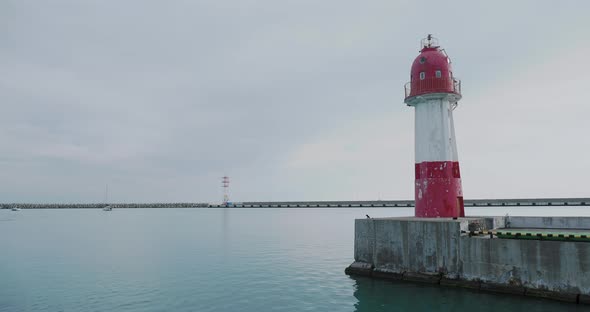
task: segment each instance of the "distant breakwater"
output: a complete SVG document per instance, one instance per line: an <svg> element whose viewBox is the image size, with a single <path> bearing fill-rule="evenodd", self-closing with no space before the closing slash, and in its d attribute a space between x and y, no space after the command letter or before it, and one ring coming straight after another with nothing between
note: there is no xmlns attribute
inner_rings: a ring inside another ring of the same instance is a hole
<svg viewBox="0 0 590 312"><path fill-rule="evenodd" d="M0 203L0 209L10 209L16 207L23 209L100 209L108 205L114 208L339 208L372 207L395 208L414 207L414 200L378 200L376 201L305 201L297 202L293 201L275 202L230 202L226 204L204 203ZM486 207L509 206L590 206L590 198L529 198L525 199L468 199L463 202L466 207Z"/></svg>
<svg viewBox="0 0 590 312"><path fill-rule="evenodd" d="M36 203L0 203L0 209L10 209L15 207L22 209L101 209L108 205L114 208L205 208L210 205L207 203L107 203Z"/></svg>

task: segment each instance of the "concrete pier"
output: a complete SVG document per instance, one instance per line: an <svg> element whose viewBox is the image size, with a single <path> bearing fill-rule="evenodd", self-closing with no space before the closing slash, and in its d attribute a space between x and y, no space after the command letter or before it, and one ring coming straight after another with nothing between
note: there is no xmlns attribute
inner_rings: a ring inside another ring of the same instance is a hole
<svg viewBox="0 0 590 312"><path fill-rule="evenodd" d="M503 239L493 235L494 231L517 231L521 228L543 230L549 229L553 232L566 231L576 231L590 234L590 218L579 217L475 217L454 219L442 218L406 218L356 219L355 226L354 262L345 270L347 274L421 282L489 291L547 298L578 303L590 304L590 242L570 241L551 241L540 239Z"/></svg>

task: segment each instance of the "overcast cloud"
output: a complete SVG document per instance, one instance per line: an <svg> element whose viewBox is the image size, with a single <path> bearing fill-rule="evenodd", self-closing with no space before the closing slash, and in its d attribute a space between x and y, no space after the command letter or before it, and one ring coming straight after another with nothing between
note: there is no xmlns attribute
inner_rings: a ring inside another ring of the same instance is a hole
<svg viewBox="0 0 590 312"><path fill-rule="evenodd" d="M590 106L586 93L590 84L589 1L436 1L281 1L277 0L153 1L48 1L4 0L0 6L0 202L93 202L102 200L105 184L109 185L112 202L177 201L219 202L221 198L220 176L231 176L231 198L235 201L270 200L360 200L413 198L413 109L403 105L403 85L409 78L409 67L419 51L419 39L432 32L453 59L456 75L463 80L463 98L454 114L465 198L590 196Z"/></svg>

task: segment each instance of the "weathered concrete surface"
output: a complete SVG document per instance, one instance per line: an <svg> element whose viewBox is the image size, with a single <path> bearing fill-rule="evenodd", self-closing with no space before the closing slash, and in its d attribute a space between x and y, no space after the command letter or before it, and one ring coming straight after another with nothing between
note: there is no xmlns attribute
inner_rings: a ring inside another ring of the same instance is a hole
<svg viewBox="0 0 590 312"><path fill-rule="evenodd" d="M355 232L354 253L354 257L356 262L362 262L369 263L374 265L375 236L374 222L369 222L374 219L367 219L366 221L362 219L356 219L355 222Z"/></svg>
<svg viewBox="0 0 590 312"><path fill-rule="evenodd" d="M590 217L532 217L512 216L508 216L505 228L506 227L511 228L533 228L556 229L590 229Z"/></svg>
<svg viewBox="0 0 590 312"><path fill-rule="evenodd" d="M479 290L482 283L478 280L469 281L461 279L452 279L444 277L442 277L440 281L440 285L457 287L473 289Z"/></svg>
<svg viewBox="0 0 590 312"><path fill-rule="evenodd" d="M578 298L578 303L583 304L585 304L590 305L590 295L579 295Z"/></svg>
<svg viewBox="0 0 590 312"><path fill-rule="evenodd" d="M407 272L403 274L403 280L410 281L427 283L434 284L439 284L442 277L441 274L433 273L423 273L411 272Z"/></svg>
<svg viewBox="0 0 590 312"><path fill-rule="evenodd" d="M582 242L574 242L504 239L494 239L463 236L460 240L461 278L469 280L479 279L484 282L514 285L519 285L524 287L565 293L582 294L590 294L590 244Z"/></svg>
<svg viewBox="0 0 590 312"><path fill-rule="evenodd" d="M524 295L525 293L525 289L523 286L517 285L507 284L501 283L485 282L481 282L480 285L480 290L493 292L500 293L520 295Z"/></svg>
<svg viewBox="0 0 590 312"><path fill-rule="evenodd" d="M492 216L490 217L473 217L476 218L480 218L486 226L487 227L483 230L488 230L506 227L506 223L507 217L503 216Z"/></svg>
<svg viewBox="0 0 590 312"><path fill-rule="evenodd" d="M473 219L463 218L459 220L436 218L429 219L403 218L382 218L378 219L355 219L355 261L369 263L373 265L376 270L393 273L413 272L446 274L448 272L455 276L458 271L459 241L461 230L467 230L470 221L476 221L480 219Z"/></svg>
<svg viewBox="0 0 590 312"><path fill-rule="evenodd" d="M537 289L533 289L527 288L525 294L526 296L537 297L555 300L573 303L577 303L579 299L580 295L571 293L562 293L543 290ZM581 302L584 303L586 302Z"/></svg>
<svg viewBox="0 0 590 312"><path fill-rule="evenodd" d="M402 273L398 273L381 270L373 270L372 274L371 276L375 278L385 279L396 280L403 280L404 278L404 274Z"/></svg>
<svg viewBox="0 0 590 312"><path fill-rule="evenodd" d="M530 240L489 238L489 236L474 236L462 235L461 232L474 228L485 230L514 225L541 228L545 225L551 228L565 227L579 229L585 227L590 218L571 218L555 217L551 218L535 217L531 220L525 220L529 217L509 217L506 223L505 217L480 217L478 218L440 219L392 218L366 219L355 220L355 262L349 271L354 273L354 268L372 268L372 277L388 278L427 282L505 293L534 296L572 302L590 302L590 243L580 242ZM365 270L363 275L369 275Z"/></svg>
<svg viewBox="0 0 590 312"><path fill-rule="evenodd" d="M345 269L345 273L351 275L358 275L371 276L373 273L373 268L374 268L372 264L363 262L355 262Z"/></svg>

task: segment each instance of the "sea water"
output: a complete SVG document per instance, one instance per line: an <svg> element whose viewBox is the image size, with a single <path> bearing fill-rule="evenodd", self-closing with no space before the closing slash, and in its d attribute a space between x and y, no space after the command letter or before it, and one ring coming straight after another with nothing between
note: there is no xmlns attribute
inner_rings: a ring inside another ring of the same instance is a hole
<svg viewBox="0 0 590 312"><path fill-rule="evenodd" d="M203 208L199 209L115 209L111 212L94 209L23 210L16 212L0 209L0 311L479 311L583 311L589 307L534 298L486 293L463 289L350 277L344 274L344 268L353 262L354 218L413 215L413 208ZM582 207L497 207L493 208L466 208L468 215L590 215L590 209Z"/></svg>

